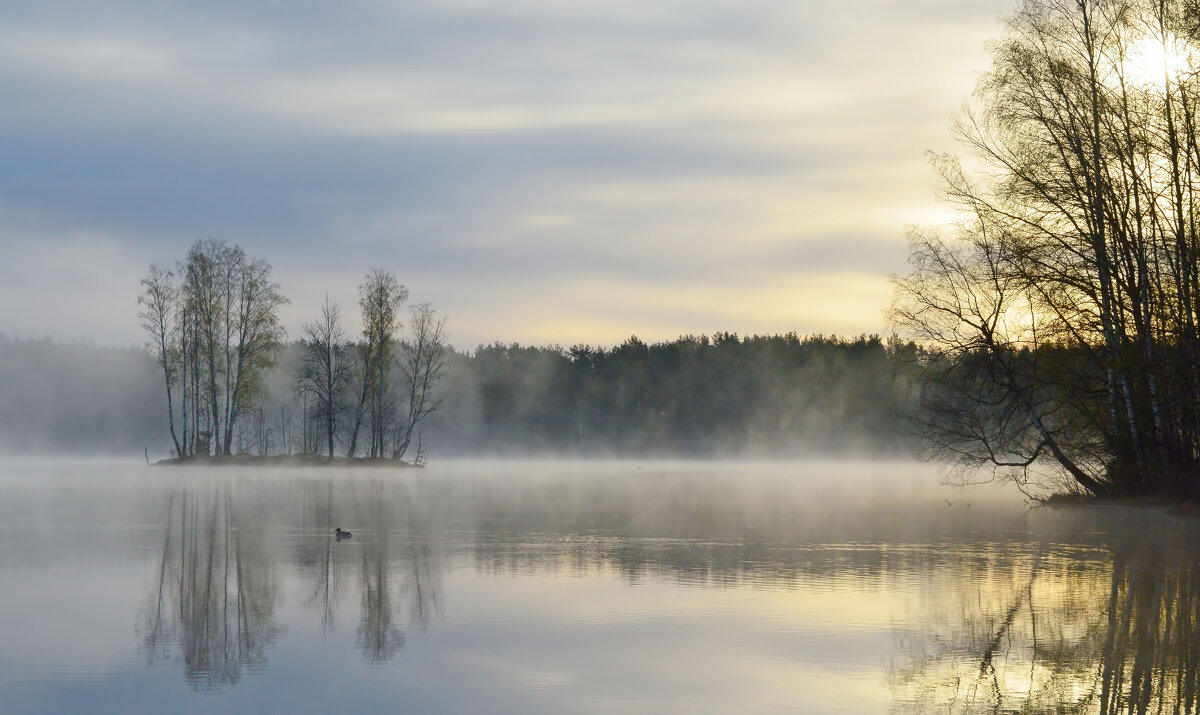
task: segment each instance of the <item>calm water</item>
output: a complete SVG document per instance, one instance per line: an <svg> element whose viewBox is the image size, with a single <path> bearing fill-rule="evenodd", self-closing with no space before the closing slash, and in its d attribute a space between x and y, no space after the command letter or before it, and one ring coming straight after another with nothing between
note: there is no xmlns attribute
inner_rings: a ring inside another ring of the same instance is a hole
<svg viewBox="0 0 1200 715"><path fill-rule="evenodd" d="M1150 508L1029 509L1015 493L984 487L963 491L939 486L929 466L866 463L718 464L438 463L423 471L226 470L163 469L123 463L0 462L0 710L7 712L498 712L523 713L946 712L1194 712L1200 681L1200 520ZM354 532L350 541L334 539L335 526Z"/></svg>

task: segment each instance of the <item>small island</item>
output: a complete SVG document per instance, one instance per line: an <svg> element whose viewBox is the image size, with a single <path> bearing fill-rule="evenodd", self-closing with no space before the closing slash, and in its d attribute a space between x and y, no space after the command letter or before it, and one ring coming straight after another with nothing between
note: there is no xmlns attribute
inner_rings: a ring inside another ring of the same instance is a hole
<svg viewBox="0 0 1200 715"><path fill-rule="evenodd" d="M267 260L250 258L241 247L216 240L197 240L174 271L152 265L142 282L139 317L165 386L167 428L173 445L172 458L158 464L253 465L342 465L421 466L426 461L417 426L442 405L437 392L447 356L446 320L427 303L411 306L406 336L399 338L401 312L409 292L388 270L372 269L358 286L362 321L361 339L353 341L345 334L339 306L326 296L320 315L302 326L302 336L288 366L279 365L285 334L278 312L287 302ZM285 384L302 407L300 435L276 434L264 407L269 378L282 372L289 379Z"/></svg>
<svg viewBox="0 0 1200 715"><path fill-rule="evenodd" d="M333 456L309 454L287 454L269 455L231 454L227 455L195 456L183 458L168 458L153 462L152 466L170 466L179 467L198 466L202 467L225 466L317 467L332 467L341 468L354 467L407 468L424 468L425 462L407 461L394 458L380 458Z"/></svg>

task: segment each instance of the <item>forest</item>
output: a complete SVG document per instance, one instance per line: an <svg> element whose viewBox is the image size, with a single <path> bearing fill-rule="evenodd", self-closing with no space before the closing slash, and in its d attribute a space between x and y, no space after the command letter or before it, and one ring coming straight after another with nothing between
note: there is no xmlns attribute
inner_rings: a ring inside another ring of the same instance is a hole
<svg viewBox="0 0 1200 715"><path fill-rule="evenodd" d="M446 394L456 394L458 405L477 403L474 422L452 417L453 407L442 418L470 427L448 437L459 444L492 452L533 450L617 455L708 456L720 455L893 454L913 451L909 421L916 399L909 372L915 347L865 336L848 340L833 337L785 335L739 337L728 332L710 336L687 336L650 345L634 337L608 350L579 344L568 349L497 344L477 348L471 355L456 355L452 369L458 377Z"/></svg>
<svg viewBox="0 0 1200 715"><path fill-rule="evenodd" d="M634 337L613 348L491 344L463 352L449 348L437 396L441 406L424 421L415 436L430 456L555 455L688 457L913 455L919 448L911 426L919 394L914 382L915 345L869 336L855 338L785 335L740 337L721 333L648 344ZM25 454L90 453L139 456L147 446L153 459L167 458L174 447L168 430L162 370L149 350L0 337L0 380L8 387L0 406L0 450ZM328 437L313 417L311 395L294 390L306 353L302 340L283 342L273 366L263 372L260 390L232 435L231 452L253 454L326 454ZM337 454L345 454L349 432L338 431L335 442ZM393 387L402 384L400 365L393 364Z"/></svg>
<svg viewBox="0 0 1200 715"><path fill-rule="evenodd" d="M922 393L916 382L925 351L895 338L776 335L741 336L728 332L647 343L634 336L615 346L537 346L498 342L462 352L448 345L447 319L426 303L408 304L408 291L390 271L372 267L359 285L359 326L348 325L338 305L326 298L318 314L289 339L277 313L288 300L265 259L250 256L239 246L211 239L196 241L172 269L150 265L136 302L146 341L140 348L107 348L90 344L0 338L0 380L10 388L0 404L0 450L29 454L66 452L124 454L146 452L146 458L181 460L212 457L298 455L424 463L428 455L557 455L696 458L915 454L914 416Z"/></svg>

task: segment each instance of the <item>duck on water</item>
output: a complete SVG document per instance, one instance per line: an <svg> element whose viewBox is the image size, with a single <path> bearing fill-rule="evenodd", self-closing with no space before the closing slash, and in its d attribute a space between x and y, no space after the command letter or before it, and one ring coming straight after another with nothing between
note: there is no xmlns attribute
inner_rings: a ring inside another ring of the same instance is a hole
<svg viewBox="0 0 1200 715"><path fill-rule="evenodd" d="M344 531L339 527L335 529L335 537L339 540L343 540L352 538L352 533L348 531Z"/></svg>

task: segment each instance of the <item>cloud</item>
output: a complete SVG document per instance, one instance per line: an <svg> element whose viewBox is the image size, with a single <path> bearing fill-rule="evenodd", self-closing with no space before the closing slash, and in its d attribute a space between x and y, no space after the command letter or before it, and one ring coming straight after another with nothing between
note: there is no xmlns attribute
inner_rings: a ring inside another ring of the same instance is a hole
<svg viewBox="0 0 1200 715"><path fill-rule="evenodd" d="M602 342L638 329L665 336L700 330L857 332L880 322L887 273L902 268L904 226L938 216L922 151L950 148L946 125L987 60L982 46L1008 2L835 3L713 0L561 3L547 0L329 3L216 2L197 5L67 2L13 4L0 11L0 153L7 161L0 178L0 244L16 268L61 258L67 273L94 264L104 271L56 289L89 292L84 315L62 315L68 308L19 274L0 284L0 305L30 305L21 315L1 314L0 331L137 340L130 300L147 263L180 256L195 237L221 237L271 261L293 302L287 312L293 333L329 292L352 304L356 279L374 265L392 269L422 299L450 312L460 344L502 339Z"/></svg>
<svg viewBox="0 0 1200 715"><path fill-rule="evenodd" d="M137 297L144 267L139 265L141 258L120 241L108 235L74 232L50 236L45 234L23 235L0 231L0 242L5 258L0 264L0 313L3 317L0 333L24 337L88 338L107 345L140 344L144 339L137 331Z"/></svg>

